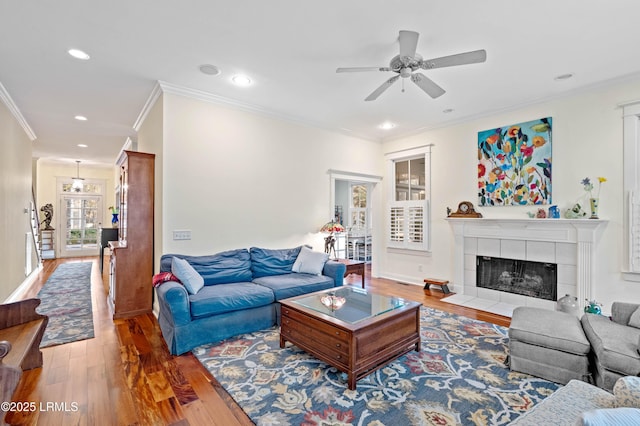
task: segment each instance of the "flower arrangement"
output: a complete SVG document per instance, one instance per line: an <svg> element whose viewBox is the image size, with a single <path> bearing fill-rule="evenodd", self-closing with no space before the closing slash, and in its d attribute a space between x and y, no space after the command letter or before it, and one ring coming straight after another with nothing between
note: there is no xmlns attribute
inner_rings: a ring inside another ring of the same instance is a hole
<svg viewBox="0 0 640 426"><path fill-rule="evenodd" d="M119 214L119 209L116 207L110 206L108 209L110 210L111 214Z"/></svg>
<svg viewBox="0 0 640 426"><path fill-rule="evenodd" d="M598 182L597 193L596 191L595 197L594 197L593 193L594 189L594 185L588 176L581 181L581 183L583 186L585 191L589 194L589 198L594 198L599 198L600 191L602 183L606 182L608 180L604 177L599 177L597 178Z"/></svg>

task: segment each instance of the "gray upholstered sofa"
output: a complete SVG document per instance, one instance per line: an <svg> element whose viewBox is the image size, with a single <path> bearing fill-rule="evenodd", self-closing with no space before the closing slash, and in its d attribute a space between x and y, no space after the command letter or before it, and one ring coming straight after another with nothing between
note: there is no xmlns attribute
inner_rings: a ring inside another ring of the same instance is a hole
<svg viewBox="0 0 640 426"><path fill-rule="evenodd" d="M582 327L591 346L591 371L596 385L604 389L611 391L618 378L629 375L634 376L640 375L640 309L640 304L613 302L611 319L605 316L592 314L584 314L581 319Z"/></svg>
<svg viewBox="0 0 640 426"><path fill-rule="evenodd" d="M319 265L314 265L312 274L304 267L298 267L301 256L307 251L299 247L288 249L276 250L253 247L248 249L232 250L208 256L188 256L176 254L162 255L160 271L170 279L160 283L154 282L159 308L159 322L163 336L172 354L177 355L184 353L202 344L219 341L236 335L268 328L279 322L279 300L342 285L345 272L345 264L325 260ZM185 263L173 259L185 259L200 280L200 288L195 290L185 283L181 284L171 278L172 265Z"/></svg>

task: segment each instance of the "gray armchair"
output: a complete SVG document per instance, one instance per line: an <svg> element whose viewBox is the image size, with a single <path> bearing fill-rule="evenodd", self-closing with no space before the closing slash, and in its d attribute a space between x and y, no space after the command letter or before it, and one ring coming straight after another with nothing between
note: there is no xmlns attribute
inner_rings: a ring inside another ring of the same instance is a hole
<svg viewBox="0 0 640 426"><path fill-rule="evenodd" d="M629 325L629 321L633 313L639 308L640 304L614 302L612 306L612 314L611 319L605 316L592 314L584 314L581 321L585 334L591 345L591 368L596 386L611 391L616 381L623 376L640 376L640 329Z"/></svg>

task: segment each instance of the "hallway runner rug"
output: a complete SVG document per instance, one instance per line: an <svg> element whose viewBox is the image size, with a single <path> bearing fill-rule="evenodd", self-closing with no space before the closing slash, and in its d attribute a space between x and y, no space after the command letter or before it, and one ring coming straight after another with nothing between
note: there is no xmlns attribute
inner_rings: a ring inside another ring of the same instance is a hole
<svg viewBox="0 0 640 426"><path fill-rule="evenodd" d="M42 300L36 312L49 316L49 321L40 346L42 348L95 337L94 332L91 291L91 276L92 262L63 263L56 268L38 294L37 298Z"/></svg>
<svg viewBox="0 0 640 426"><path fill-rule="evenodd" d="M508 349L507 328L429 308L421 307L421 352L412 351L357 382L357 390L351 391L346 387L346 375L307 354L289 343L283 350L279 346L279 331L277 327L236 337L216 344L207 344L194 349L194 354L257 425L368 425L373 426L394 425L507 425L555 391L560 385L527 375L510 371L504 364Z"/></svg>

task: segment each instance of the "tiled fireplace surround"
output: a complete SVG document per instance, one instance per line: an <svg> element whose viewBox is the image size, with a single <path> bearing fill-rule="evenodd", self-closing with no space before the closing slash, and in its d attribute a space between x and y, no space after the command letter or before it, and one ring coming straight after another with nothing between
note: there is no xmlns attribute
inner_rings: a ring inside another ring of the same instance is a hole
<svg viewBox="0 0 640 426"><path fill-rule="evenodd" d="M558 299L566 294L577 296L582 310L585 299L593 300L594 296L595 262L595 250L598 238L598 231L608 221L596 219L526 219L448 218L455 237L454 256L453 291L459 294L516 306L532 306L555 310L556 302L482 288L476 287L476 255L552 263L557 263Z"/></svg>

